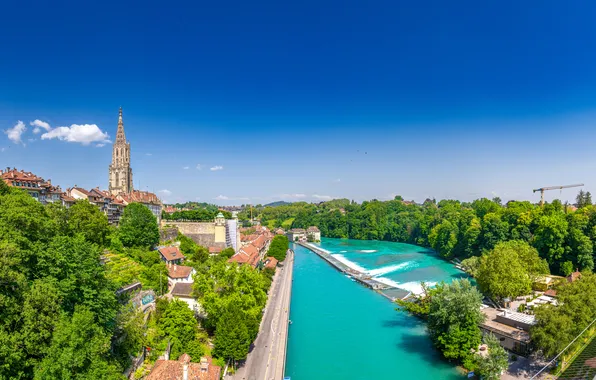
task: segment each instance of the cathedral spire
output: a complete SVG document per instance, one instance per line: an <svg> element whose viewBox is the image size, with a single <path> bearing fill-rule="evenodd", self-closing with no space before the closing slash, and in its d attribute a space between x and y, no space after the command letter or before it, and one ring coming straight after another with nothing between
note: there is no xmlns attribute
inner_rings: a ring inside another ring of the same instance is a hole
<svg viewBox="0 0 596 380"><path fill-rule="evenodd" d="M123 120L122 115L122 107L120 107L119 112L118 126L116 139L116 143L120 142L125 143L126 141L124 130Z"/></svg>

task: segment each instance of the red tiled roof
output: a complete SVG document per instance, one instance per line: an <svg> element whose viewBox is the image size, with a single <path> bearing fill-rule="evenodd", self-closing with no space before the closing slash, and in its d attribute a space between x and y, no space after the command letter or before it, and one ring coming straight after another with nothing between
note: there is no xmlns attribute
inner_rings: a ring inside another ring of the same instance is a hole
<svg viewBox="0 0 596 380"><path fill-rule="evenodd" d="M75 186L71 189L68 190L76 190L80 192L86 196L92 196L89 191L85 190L86 189L80 188Z"/></svg>
<svg viewBox="0 0 596 380"><path fill-rule="evenodd" d="M581 278L581 273L579 271L575 271L577 272L574 272L567 277L568 281L569 282L573 282L580 278Z"/></svg>
<svg viewBox="0 0 596 380"><path fill-rule="evenodd" d="M151 372L146 378L148 380L181 380L183 377L184 365L188 366L188 380L219 380L221 371L221 367L217 366L212 363L212 358L208 356L201 359L200 363L190 363L191 358L188 354L184 354L177 360L157 360L155 363Z"/></svg>
<svg viewBox="0 0 596 380"><path fill-rule="evenodd" d="M250 256L254 253L258 254L259 252L258 248L251 244L248 245L243 247L239 250L248 256Z"/></svg>
<svg viewBox="0 0 596 380"><path fill-rule="evenodd" d="M248 246L241 248L239 252L232 256L227 262L236 262L239 264L249 263L252 267L256 267L259 260L259 252L257 248L249 244Z"/></svg>
<svg viewBox="0 0 596 380"><path fill-rule="evenodd" d="M321 231L317 228L319 227L313 226L309 226L311 227L308 227L307 231L310 232L319 232Z"/></svg>
<svg viewBox="0 0 596 380"><path fill-rule="evenodd" d="M77 200L74 198L69 196L65 193L62 193L60 196L63 201L68 202L74 202Z"/></svg>
<svg viewBox="0 0 596 380"><path fill-rule="evenodd" d="M272 269L276 267L278 262L279 261L275 258L273 257L267 257L267 262L265 266L265 268L270 268Z"/></svg>
<svg viewBox="0 0 596 380"><path fill-rule="evenodd" d="M263 248L266 244L267 240L265 236L264 235L260 235L252 244L253 245L259 250L262 250Z"/></svg>
<svg viewBox="0 0 596 380"><path fill-rule="evenodd" d="M176 265L172 265L168 267L168 277L176 279L177 278L187 278L191 273L193 269L192 267L186 266Z"/></svg>
<svg viewBox="0 0 596 380"><path fill-rule="evenodd" d="M46 182L42 178L30 172L26 172L22 170L18 171L16 168L11 169L7 167L5 171L0 171L1 178L5 180L9 186L12 186L12 181L26 182L35 183L41 183Z"/></svg>
<svg viewBox="0 0 596 380"><path fill-rule="evenodd" d="M254 269L257 265L259 260L259 255L258 253L254 253L249 257L248 264L250 264Z"/></svg>
<svg viewBox="0 0 596 380"><path fill-rule="evenodd" d="M153 193L139 190L135 190L130 193L126 194L127 193L119 193L118 198L122 199L126 204L135 202L147 204L162 204L158 197Z"/></svg>
<svg viewBox="0 0 596 380"><path fill-rule="evenodd" d="M241 252L239 252L235 254L227 260L228 263L237 262L235 263L241 264L246 263L249 259L250 257L247 255Z"/></svg>
<svg viewBox="0 0 596 380"><path fill-rule="evenodd" d="M160 253L166 260L167 261L171 261L179 259L184 259L185 257L180 251L178 247L174 246L166 246L168 247L163 247L158 249Z"/></svg>
<svg viewBox="0 0 596 380"><path fill-rule="evenodd" d="M220 253L223 249L222 247L212 246L207 249L209 249L209 253Z"/></svg>
<svg viewBox="0 0 596 380"><path fill-rule="evenodd" d="M544 295L554 297L556 297L557 293L557 291L553 289L548 289L544 294Z"/></svg>

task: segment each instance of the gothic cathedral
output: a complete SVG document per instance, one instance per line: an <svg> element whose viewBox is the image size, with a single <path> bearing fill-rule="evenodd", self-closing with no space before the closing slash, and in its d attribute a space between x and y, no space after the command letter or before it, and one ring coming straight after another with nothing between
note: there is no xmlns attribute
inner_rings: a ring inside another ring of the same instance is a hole
<svg viewBox="0 0 596 380"><path fill-rule="evenodd" d="M113 195L117 195L121 193L127 194L133 192L133 179L132 170L130 166L130 143L126 141L124 130L122 115L122 108L120 108L116 140L113 146L112 163L109 167L109 192Z"/></svg>

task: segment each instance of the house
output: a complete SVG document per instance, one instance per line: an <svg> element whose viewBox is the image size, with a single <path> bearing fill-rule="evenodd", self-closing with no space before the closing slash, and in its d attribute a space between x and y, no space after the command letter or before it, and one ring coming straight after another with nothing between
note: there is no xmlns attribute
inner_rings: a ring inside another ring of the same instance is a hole
<svg viewBox="0 0 596 380"><path fill-rule="evenodd" d="M576 269L576 271L572 273L568 276L567 275L567 280L569 283L574 282L580 278L581 278L582 274Z"/></svg>
<svg viewBox="0 0 596 380"><path fill-rule="evenodd" d="M208 247L209 253L211 255L217 255L222 252L223 249L221 247L215 246L210 246L212 247Z"/></svg>
<svg viewBox="0 0 596 380"><path fill-rule="evenodd" d="M284 235L285 233L285 231L281 228L277 228L275 231L275 235Z"/></svg>
<svg viewBox="0 0 596 380"><path fill-rule="evenodd" d="M262 258L267 251L270 244L270 239L264 234L260 235L259 235L251 245L252 245L257 248L259 254Z"/></svg>
<svg viewBox="0 0 596 380"><path fill-rule="evenodd" d="M192 363L189 355L185 353L181 355L178 360L157 360L154 365L150 373L145 380L219 380L221 375L221 367L214 365L210 356L202 357L199 363Z"/></svg>
<svg viewBox="0 0 596 380"><path fill-rule="evenodd" d="M306 232L308 241L319 242L320 242L321 238L321 233L317 226L309 226Z"/></svg>
<svg viewBox="0 0 596 380"><path fill-rule="evenodd" d="M278 261L276 258L272 257L267 257L265 261L264 269L274 269L277 267Z"/></svg>
<svg viewBox="0 0 596 380"><path fill-rule="evenodd" d="M69 208L75 203L76 199L72 197L71 197L66 193L62 193L60 196L61 202L64 207Z"/></svg>
<svg viewBox="0 0 596 380"><path fill-rule="evenodd" d="M553 289L551 289L547 290L544 294L546 296L553 297L551 298L556 298L557 296L557 291Z"/></svg>
<svg viewBox="0 0 596 380"><path fill-rule="evenodd" d="M295 228L288 231L286 235L287 235L288 239L290 242L301 241L305 241L306 239L306 231L303 229L299 228Z"/></svg>
<svg viewBox="0 0 596 380"><path fill-rule="evenodd" d="M192 310L196 313L200 313L200 306L196 299L193 297L192 292L193 283L185 282L176 282L172 288L170 292L170 296L175 299L178 299L186 303L189 307Z"/></svg>
<svg viewBox="0 0 596 380"><path fill-rule="evenodd" d="M564 281L565 279L564 277L552 275L542 275L535 279L532 285L532 290L542 291L546 291L559 283Z"/></svg>
<svg viewBox="0 0 596 380"><path fill-rule="evenodd" d="M26 191L35 199L44 204L55 202L60 202L60 195L62 194L62 190L58 187L52 185L49 179L47 181L40 177L30 172L20 171L15 168L11 169L8 166L4 171L0 169L0 177L8 186L18 188Z"/></svg>
<svg viewBox="0 0 596 380"><path fill-rule="evenodd" d="M193 276L196 272L193 267L174 264L168 264L168 284L171 286L176 283L181 282L194 283Z"/></svg>
<svg viewBox="0 0 596 380"><path fill-rule="evenodd" d="M107 191L101 190L99 188L95 188L89 192L94 195L97 200L95 204L100 208L100 210L106 214L109 223L113 225L117 225L123 212L125 206L123 201L122 201Z"/></svg>
<svg viewBox="0 0 596 380"><path fill-rule="evenodd" d="M180 251L178 247L174 246L167 246L165 247L159 247L158 250L161 256L162 260L166 262L166 264L179 264L186 258Z"/></svg>
<svg viewBox="0 0 596 380"><path fill-rule="evenodd" d="M228 264L229 263L235 262L239 264L249 264L255 269L259 261L260 255L258 250L255 246L251 244L242 248L228 260Z"/></svg>
<svg viewBox="0 0 596 380"><path fill-rule="evenodd" d="M144 205L149 208L157 219L158 224L161 220L161 214L163 206L161 200L153 193L146 191L134 190L129 193L120 193L115 197L122 201L125 206L131 203L140 203Z"/></svg>
<svg viewBox="0 0 596 380"><path fill-rule="evenodd" d="M496 309L489 307L483 307L481 311L486 315L486 319L480 326L483 334L492 333L499 339L501 346L508 350L521 355L527 355L531 350L529 329L536 323L533 315L515 312L507 309Z"/></svg>

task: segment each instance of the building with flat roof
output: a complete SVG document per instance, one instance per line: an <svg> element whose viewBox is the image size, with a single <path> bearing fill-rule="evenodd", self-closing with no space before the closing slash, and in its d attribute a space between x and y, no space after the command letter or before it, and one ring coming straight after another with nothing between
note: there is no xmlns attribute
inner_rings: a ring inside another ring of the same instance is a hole
<svg viewBox="0 0 596 380"><path fill-rule="evenodd" d="M499 339L501 346L508 350L521 355L525 355L529 354L531 350L529 328L535 324L535 317L530 315L511 311L511 310L496 309L489 307L484 307L480 310L485 314L486 319L480 326L483 333L492 333Z"/></svg>

